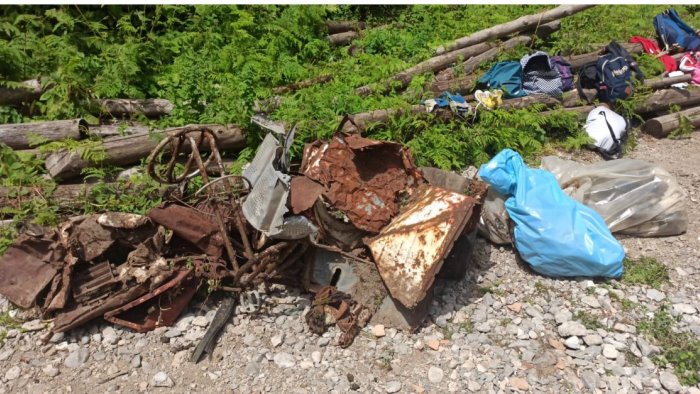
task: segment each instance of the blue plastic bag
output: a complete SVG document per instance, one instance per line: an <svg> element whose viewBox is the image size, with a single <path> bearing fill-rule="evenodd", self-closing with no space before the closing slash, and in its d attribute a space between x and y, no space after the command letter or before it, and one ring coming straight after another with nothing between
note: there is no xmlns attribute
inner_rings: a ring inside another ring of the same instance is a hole
<svg viewBox="0 0 700 394"><path fill-rule="evenodd" d="M504 203L510 217L515 223L514 238L516 247L522 258L538 273L554 277L571 277L578 276L619 278L623 271L624 249L612 235L601 216L593 210L567 196L560 188L554 175L544 170L527 168L519 154L509 149L504 149L489 162L481 166L478 175L499 193L509 198Z"/></svg>

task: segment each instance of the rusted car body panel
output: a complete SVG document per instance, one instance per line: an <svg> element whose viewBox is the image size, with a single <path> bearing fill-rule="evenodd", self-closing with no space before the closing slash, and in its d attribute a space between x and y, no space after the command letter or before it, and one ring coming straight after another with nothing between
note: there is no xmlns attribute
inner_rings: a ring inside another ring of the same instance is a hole
<svg viewBox="0 0 700 394"><path fill-rule="evenodd" d="M424 185L417 189L413 197L397 217L376 236L369 240L368 244L381 275L391 295L408 308L413 308L424 298L443 262L453 245L454 241L463 231L477 202L470 197L434 186Z"/></svg>

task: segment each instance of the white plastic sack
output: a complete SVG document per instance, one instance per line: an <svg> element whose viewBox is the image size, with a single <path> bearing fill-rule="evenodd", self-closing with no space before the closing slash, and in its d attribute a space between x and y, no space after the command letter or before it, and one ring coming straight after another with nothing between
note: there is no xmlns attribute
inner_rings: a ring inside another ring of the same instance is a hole
<svg viewBox="0 0 700 394"><path fill-rule="evenodd" d="M595 142L595 146L604 151L613 151L615 142L612 138L608 124L609 123L617 140L621 140L626 133L628 127L627 122L623 117L608 108L604 106L598 106L589 112L584 128L586 132ZM600 113L603 112L605 116Z"/></svg>
<svg viewBox="0 0 700 394"><path fill-rule="evenodd" d="M592 208L601 215L612 232L644 237L668 236L682 234L687 230L687 216L685 205L685 194L680 187L674 177L665 170L646 161L630 159L621 159L585 165L551 156L542 159L542 168L553 173L562 189L574 199Z"/></svg>

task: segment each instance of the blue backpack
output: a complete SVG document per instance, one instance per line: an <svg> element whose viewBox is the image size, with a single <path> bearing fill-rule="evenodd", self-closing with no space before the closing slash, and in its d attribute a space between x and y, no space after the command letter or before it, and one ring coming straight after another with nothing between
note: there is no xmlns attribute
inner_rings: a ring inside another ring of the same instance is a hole
<svg viewBox="0 0 700 394"><path fill-rule="evenodd" d="M660 40L663 44L666 50L670 50L673 45L680 46L682 50L688 51L695 50L700 46L700 36L689 26L683 21L674 9L668 9L661 13L655 16L653 20L653 24Z"/></svg>
<svg viewBox="0 0 700 394"><path fill-rule="evenodd" d="M512 98L525 96L527 94L523 89L523 74L520 62L516 61L506 61L497 63L478 80L477 85L489 89L500 89L504 91L504 98Z"/></svg>

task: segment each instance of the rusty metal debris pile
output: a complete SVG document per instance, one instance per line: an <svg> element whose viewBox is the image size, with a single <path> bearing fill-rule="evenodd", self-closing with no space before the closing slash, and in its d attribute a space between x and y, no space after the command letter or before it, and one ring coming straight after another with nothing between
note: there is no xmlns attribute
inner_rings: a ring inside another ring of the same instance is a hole
<svg viewBox="0 0 700 394"><path fill-rule="evenodd" d="M277 283L300 287L314 294L312 305L305 317L311 332L321 334L334 324L342 331L338 345L349 346L361 328L372 319L411 329L424 317L437 274L459 278L466 269L486 187L483 183L443 171L416 167L408 149L397 143L371 140L355 134L336 133L329 141L316 141L305 146L301 165L290 163L290 149L295 133L259 116L252 120L269 131L242 176L226 175L214 133L206 129L186 129L163 140L152 152L147 163L149 174L162 183L173 184L180 190L165 203L150 210L145 216L112 212L70 218L55 229L44 228L24 232L0 259L0 292L20 308L38 307L44 317L53 320L53 332L69 331L98 317L141 333L172 324L203 287L226 295L205 337L193 353L193 362L212 351L217 336L240 302L239 310L254 309L266 284ZM184 193L195 182L202 186L196 192ZM459 254L449 255L455 244Z"/></svg>

